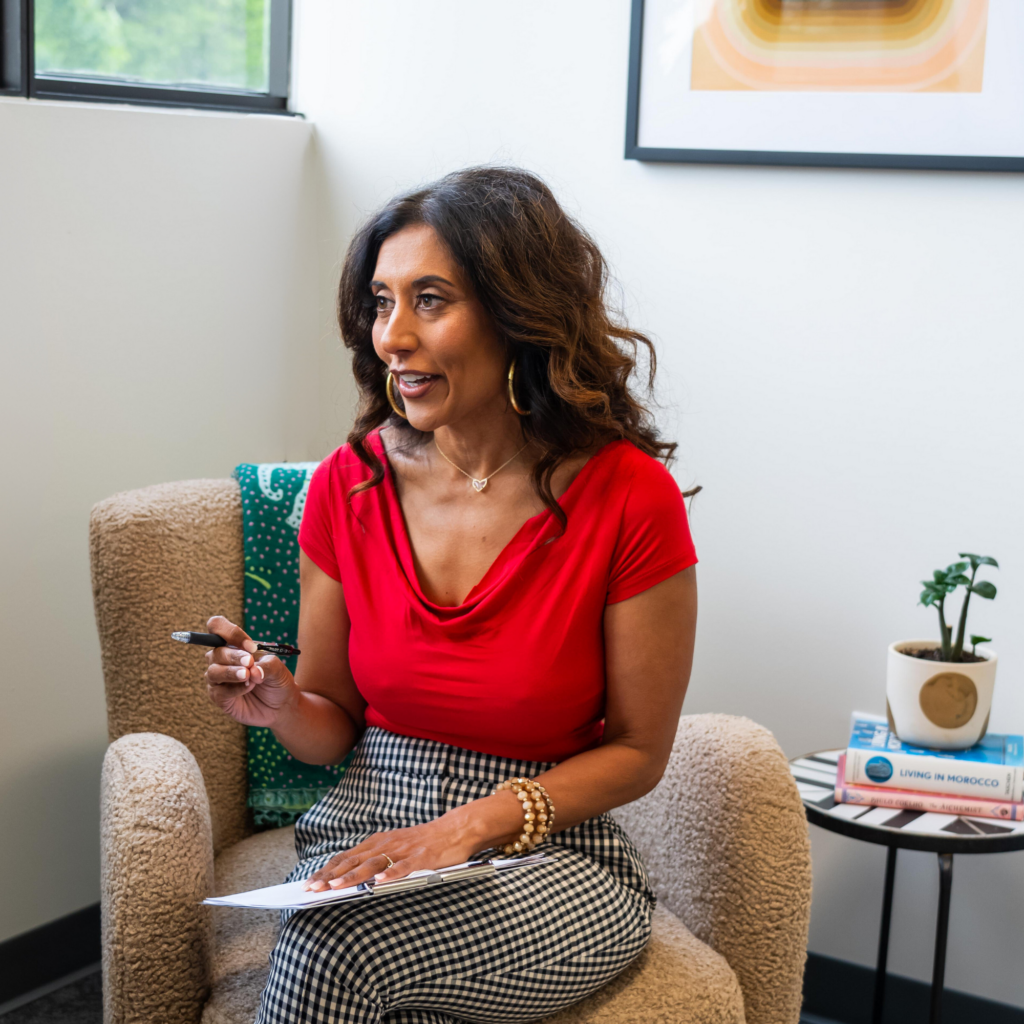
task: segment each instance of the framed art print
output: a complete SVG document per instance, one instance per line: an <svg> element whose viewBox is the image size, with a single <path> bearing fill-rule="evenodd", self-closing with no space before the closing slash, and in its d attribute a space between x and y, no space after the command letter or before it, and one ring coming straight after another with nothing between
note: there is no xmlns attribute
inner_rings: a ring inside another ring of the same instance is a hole
<svg viewBox="0 0 1024 1024"><path fill-rule="evenodd" d="M1024 0L632 0L626 158L652 161L1008 170L1024 170Z"/></svg>

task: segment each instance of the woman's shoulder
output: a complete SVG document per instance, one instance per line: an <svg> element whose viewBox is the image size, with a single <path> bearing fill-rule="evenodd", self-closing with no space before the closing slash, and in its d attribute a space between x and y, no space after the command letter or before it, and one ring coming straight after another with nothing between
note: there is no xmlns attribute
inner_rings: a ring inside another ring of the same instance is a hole
<svg viewBox="0 0 1024 1024"><path fill-rule="evenodd" d="M638 496L645 494L673 497L681 501L681 490L663 461L647 453L631 441L622 439L610 442L594 456L599 459L598 475L612 481L620 493Z"/></svg>
<svg viewBox="0 0 1024 1024"><path fill-rule="evenodd" d="M584 529L605 534L613 533L620 538L639 532L659 532L679 529L686 520L685 504L680 487L662 461L650 455L628 440L620 439L608 443L594 455L585 470L585 476L573 497L573 510L584 513L580 523Z"/></svg>
<svg viewBox="0 0 1024 1024"><path fill-rule="evenodd" d="M345 442L325 457L315 472L330 481L336 486L344 486L346 490L370 477L371 473L370 469L357 455L351 444ZM366 438L367 446L380 457L380 443L378 432L375 431Z"/></svg>
<svg viewBox="0 0 1024 1024"><path fill-rule="evenodd" d="M354 518L351 497L353 488L371 478L371 471L359 458L350 444L344 443L323 458L313 473L308 486L299 534L299 545L321 568L335 579L340 579L337 561L337 544L360 515L357 511ZM360 502L360 511L366 512L365 497Z"/></svg>
<svg viewBox="0 0 1024 1024"><path fill-rule="evenodd" d="M628 599L697 562L681 489L663 462L628 441L618 441L612 451L615 479L609 480L604 492L620 494L619 515L607 602L611 604Z"/></svg>

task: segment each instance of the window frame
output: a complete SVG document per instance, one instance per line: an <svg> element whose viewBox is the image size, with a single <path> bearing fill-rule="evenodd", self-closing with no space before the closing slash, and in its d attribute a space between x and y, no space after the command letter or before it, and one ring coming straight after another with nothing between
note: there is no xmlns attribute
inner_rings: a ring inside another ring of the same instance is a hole
<svg viewBox="0 0 1024 1024"><path fill-rule="evenodd" d="M56 74L36 74L34 66L34 0L0 0L0 96L20 96L31 99L108 103L290 115L295 114L288 109L290 66L292 0L270 0L268 88L266 92L219 87L161 85L126 82L111 78Z"/></svg>

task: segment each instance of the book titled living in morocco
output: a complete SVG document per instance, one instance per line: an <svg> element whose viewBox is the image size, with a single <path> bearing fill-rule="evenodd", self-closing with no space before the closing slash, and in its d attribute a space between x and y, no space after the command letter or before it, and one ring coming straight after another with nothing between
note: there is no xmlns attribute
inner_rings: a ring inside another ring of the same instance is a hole
<svg viewBox="0 0 1024 1024"><path fill-rule="evenodd" d="M884 789L934 793L1019 804L1024 796L1024 736L988 734L976 745L966 750L938 750L922 748L903 743L890 731L886 718L855 711L842 781L848 786L869 786Z"/></svg>
<svg viewBox="0 0 1024 1024"><path fill-rule="evenodd" d="M844 803L905 809L973 817L987 817L1010 821L1024 821L1024 803L1018 803L913 791L872 786L847 785L844 780L845 754L841 754L839 760L834 798L836 803Z"/></svg>

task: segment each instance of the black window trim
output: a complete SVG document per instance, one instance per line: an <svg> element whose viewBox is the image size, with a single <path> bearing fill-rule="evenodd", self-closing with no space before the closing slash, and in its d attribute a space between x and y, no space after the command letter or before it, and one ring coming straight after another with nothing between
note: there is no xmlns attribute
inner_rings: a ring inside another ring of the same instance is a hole
<svg viewBox="0 0 1024 1024"><path fill-rule="evenodd" d="M293 114L288 108L288 97L292 0L267 0L270 4L268 91L260 92L220 87L166 86L107 78L60 74L36 74L33 65L33 0L0 0L0 95L52 100L98 102L149 106L197 108L218 111Z"/></svg>

